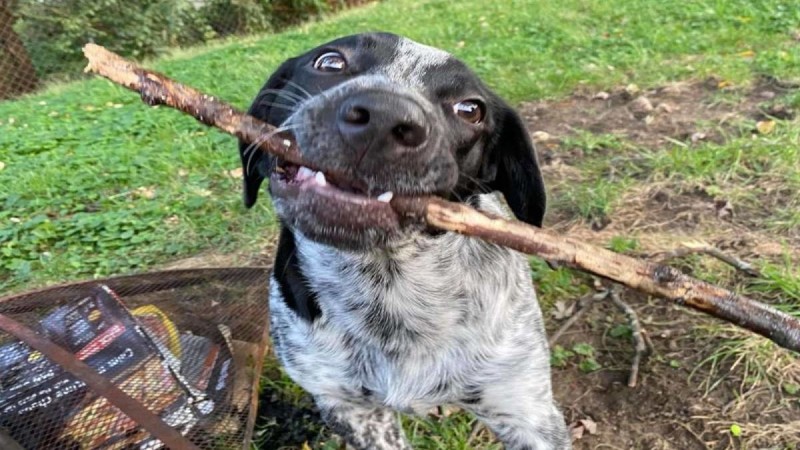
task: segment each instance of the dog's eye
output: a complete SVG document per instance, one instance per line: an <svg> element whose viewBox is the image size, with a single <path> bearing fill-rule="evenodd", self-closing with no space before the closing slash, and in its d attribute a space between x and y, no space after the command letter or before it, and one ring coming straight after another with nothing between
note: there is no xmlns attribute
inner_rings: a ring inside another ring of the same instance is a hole
<svg viewBox="0 0 800 450"><path fill-rule="evenodd" d="M484 108L483 103L477 100L464 100L453 105L453 109L456 115L469 123L476 124L480 123L484 117Z"/></svg>
<svg viewBox="0 0 800 450"><path fill-rule="evenodd" d="M340 72L344 70L346 66L346 62L343 56L336 52L327 52L318 57L314 62L314 69L324 72Z"/></svg>

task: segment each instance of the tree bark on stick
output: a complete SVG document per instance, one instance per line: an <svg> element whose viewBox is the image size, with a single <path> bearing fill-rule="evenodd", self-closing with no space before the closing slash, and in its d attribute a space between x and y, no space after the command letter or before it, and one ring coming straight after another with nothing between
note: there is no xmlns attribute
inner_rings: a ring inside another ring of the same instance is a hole
<svg viewBox="0 0 800 450"><path fill-rule="evenodd" d="M800 320L769 306L730 291L690 277L673 268L626 256L514 220L508 220L486 213L480 212L464 204L446 201L437 197L395 197L390 205L401 218L425 222L432 227L464 234L569 266L619 283L627 287L701 311L767 337L782 347L800 352ZM213 97L176 82L163 75L142 68L97 45L89 44L83 50L89 62L87 69L139 93L146 103L170 106L193 116L203 123L220 129L251 143L272 131L273 127L252 117ZM285 137L277 136L262 143L259 148L296 164L303 165L301 153L292 140Z"/></svg>

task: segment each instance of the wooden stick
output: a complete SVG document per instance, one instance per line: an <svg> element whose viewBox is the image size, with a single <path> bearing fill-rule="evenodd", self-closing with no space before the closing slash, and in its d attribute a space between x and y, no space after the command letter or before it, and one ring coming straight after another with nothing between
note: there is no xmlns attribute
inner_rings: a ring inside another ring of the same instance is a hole
<svg viewBox="0 0 800 450"><path fill-rule="evenodd" d="M637 386L639 369L640 363L643 357L648 355L650 349L647 344L646 336L646 332L642 327L637 313L632 307L622 300L617 290L613 286L609 291L609 299L627 316L632 332L632 340L634 344L634 357L631 366L628 382L628 387L633 388Z"/></svg>
<svg viewBox="0 0 800 450"><path fill-rule="evenodd" d="M396 197L391 202L394 211L404 218L426 222L429 226L479 238L612 280L630 288L705 312L767 337L779 345L800 352L800 320L761 303L716 286L689 277L675 269L619 254L513 220L508 220L489 214L480 212L464 204L449 202L437 197L420 197L408 198ZM97 45L87 44L83 51L89 62L87 69L139 93L145 102L152 105L163 104L180 110L193 116L203 123L217 127L248 142L255 142L275 128L235 109L226 103L169 79L165 76L142 68ZM295 143L284 137L276 137L260 143L259 148L296 164L305 164Z"/></svg>

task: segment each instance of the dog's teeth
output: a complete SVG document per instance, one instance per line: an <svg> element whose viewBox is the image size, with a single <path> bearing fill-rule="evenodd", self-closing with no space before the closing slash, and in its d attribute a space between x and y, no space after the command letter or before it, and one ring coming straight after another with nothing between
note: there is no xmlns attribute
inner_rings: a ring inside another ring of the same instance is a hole
<svg viewBox="0 0 800 450"><path fill-rule="evenodd" d="M298 170L297 175L297 179L299 180L303 180L311 177L314 175L314 171L304 166L301 166Z"/></svg>
<svg viewBox="0 0 800 450"><path fill-rule="evenodd" d="M284 168L279 166L278 165L275 169L275 172L280 174L284 174L286 172Z"/></svg>
<svg viewBox="0 0 800 450"><path fill-rule="evenodd" d="M393 193L390 191L388 191L378 196L377 199L378 201L386 203L389 203L393 197Z"/></svg>
<svg viewBox="0 0 800 450"><path fill-rule="evenodd" d="M290 147L291 145L291 141L287 139L284 139L282 142L282 144L286 147Z"/></svg>
<svg viewBox="0 0 800 450"><path fill-rule="evenodd" d="M320 185L321 186L325 186L326 184L326 180L325 175L321 172L316 172L315 179L316 183Z"/></svg>

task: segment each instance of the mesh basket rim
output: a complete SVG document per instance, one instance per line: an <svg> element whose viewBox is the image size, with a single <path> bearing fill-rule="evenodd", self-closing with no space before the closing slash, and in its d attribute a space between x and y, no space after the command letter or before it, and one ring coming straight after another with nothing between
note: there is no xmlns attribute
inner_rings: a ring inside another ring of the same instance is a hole
<svg viewBox="0 0 800 450"><path fill-rule="evenodd" d="M62 290L69 290L83 288L102 283L115 284L134 281L159 278L164 279L163 283L168 284L170 280L162 278L171 275L181 275L187 277L194 275L199 278L233 277L253 277L266 274L271 270L271 266L220 266L216 267L193 268L187 269L167 269L130 274L61 283L32 289L25 291L0 296L0 305L15 302L30 297L51 293Z"/></svg>

